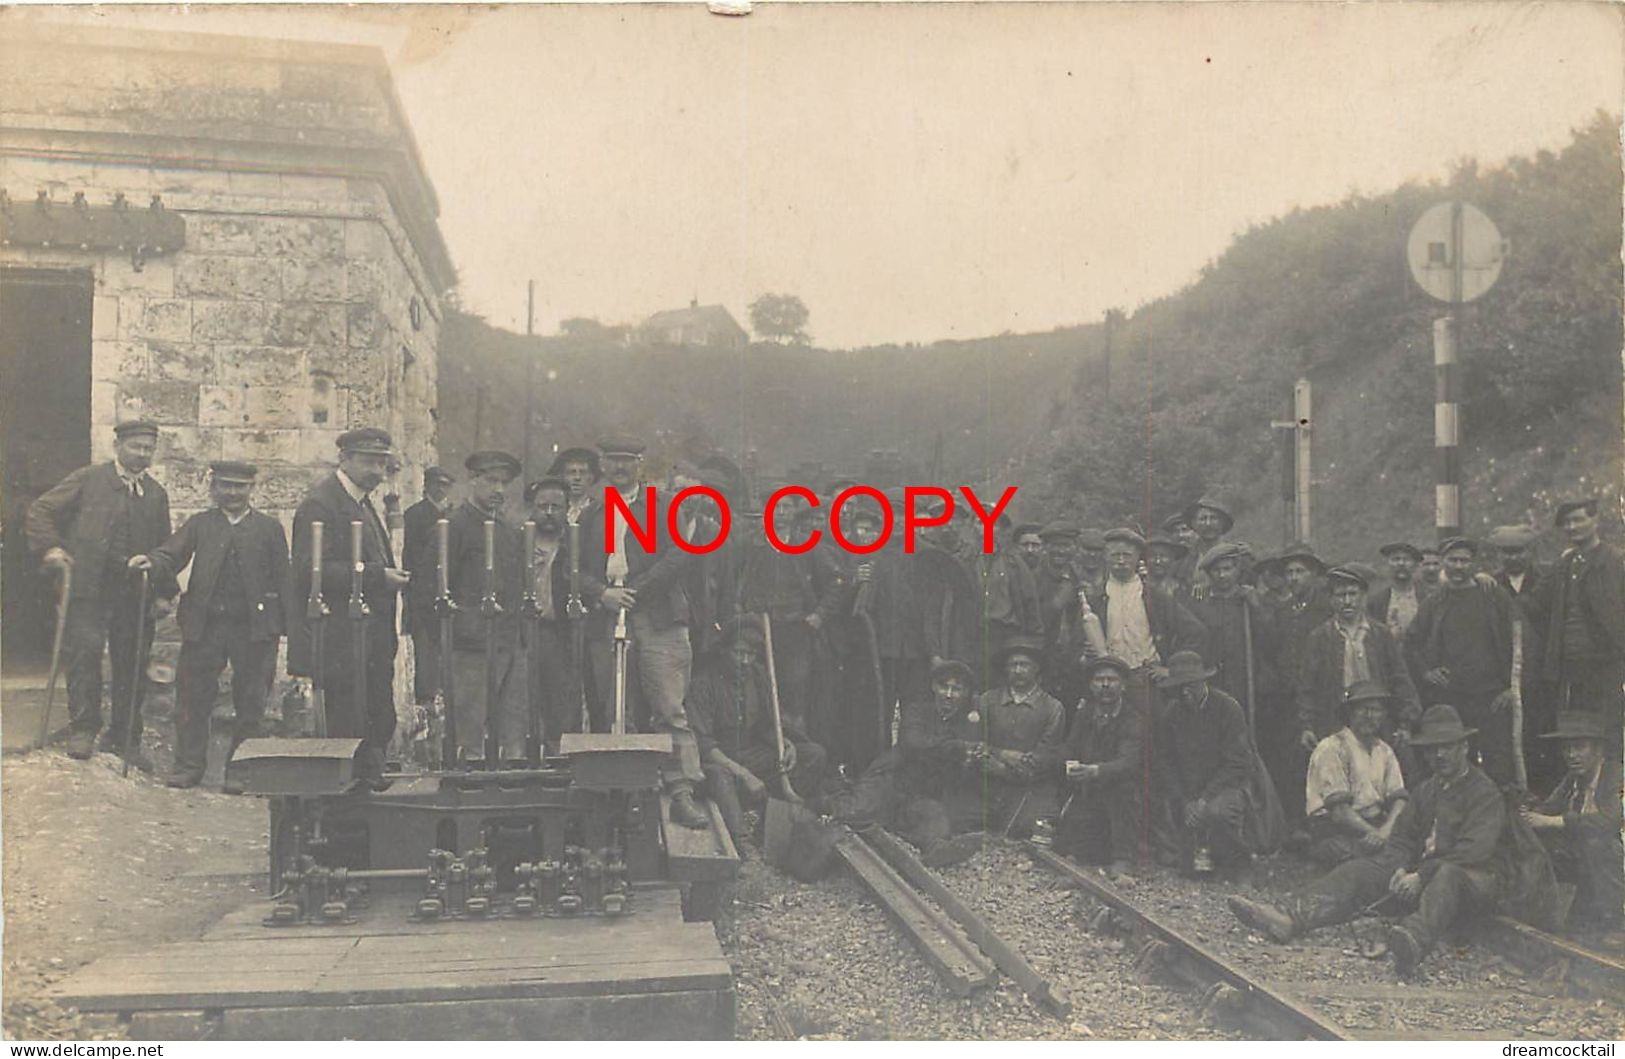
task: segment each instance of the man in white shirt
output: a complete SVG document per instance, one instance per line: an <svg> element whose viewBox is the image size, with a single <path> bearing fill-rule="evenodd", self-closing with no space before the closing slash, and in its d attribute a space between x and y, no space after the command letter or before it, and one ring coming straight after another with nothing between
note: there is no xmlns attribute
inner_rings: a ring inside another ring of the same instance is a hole
<svg viewBox="0 0 1625 1059"><path fill-rule="evenodd" d="M1344 700L1347 725L1319 742L1310 757L1305 790L1305 807L1310 832L1314 840L1309 856L1331 866L1357 856L1374 854L1384 847L1408 798L1398 759L1380 735L1387 728L1389 696L1383 687L1366 679L1349 687Z"/></svg>

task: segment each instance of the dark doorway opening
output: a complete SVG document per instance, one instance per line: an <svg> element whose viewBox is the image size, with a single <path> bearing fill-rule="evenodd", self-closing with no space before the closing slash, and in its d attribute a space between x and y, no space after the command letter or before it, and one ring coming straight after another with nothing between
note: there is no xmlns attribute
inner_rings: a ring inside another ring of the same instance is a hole
<svg viewBox="0 0 1625 1059"><path fill-rule="evenodd" d="M0 554L0 669L9 678L48 668L56 605L56 582L44 576L28 548L23 524L29 504L69 472L89 462L91 433L90 389L93 281L89 271L0 268L0 474L0 521L3 525L3 550Z"/></svg>

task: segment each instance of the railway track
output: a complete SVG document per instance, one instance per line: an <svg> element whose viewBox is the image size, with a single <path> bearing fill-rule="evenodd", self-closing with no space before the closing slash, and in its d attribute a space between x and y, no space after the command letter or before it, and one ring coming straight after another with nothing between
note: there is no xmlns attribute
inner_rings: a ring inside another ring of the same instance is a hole
<svg viewBox="0 0 1625 1059"><path fill-rule="evenodd" d="M1142 880L1120 888L1045 848L1030 847L1031 858L1081 894L1081 913L1092 932L1125 935L1137 946L1141 969L1161 971L1200 993L1205 1016L1269 1039L1359 1040L1404 1039L1615 1039L1625 1032L1625 962L1500 916L1481 926L1466 946L1443 946L1415 981L1396 980L1387 960L1361 959L1360 945L1374 936L1372 923L1355 923L1314 933L1290 946L1275 946L1252 935L1223 910L1227 886L1172 878Z"/></svg>

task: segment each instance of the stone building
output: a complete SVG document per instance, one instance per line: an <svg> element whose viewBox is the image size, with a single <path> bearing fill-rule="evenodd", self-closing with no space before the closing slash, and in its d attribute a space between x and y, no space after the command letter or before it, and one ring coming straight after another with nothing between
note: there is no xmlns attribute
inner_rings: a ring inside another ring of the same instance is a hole
<svg viewBox="0 0 1625 1059"><path fill-rule="evenodd" d="M422 465L434 461L441 297L455 278L437 223L438 207L380 51L361 47L47 25L7 17L0 47L0 419L3 426L4 614L8 663L41 644L40 589L20 540L20 516L32 499L76 465L110 457L113 423L142 415L164 425L154 473L171 494L177 520L207 505L207 463L218 458L251 459L263 468L255 504L287 523L307 484L334 464L336 435L355 424L381 425L394 433L403 463L393 487L407 504L417 497Z"/></svg>

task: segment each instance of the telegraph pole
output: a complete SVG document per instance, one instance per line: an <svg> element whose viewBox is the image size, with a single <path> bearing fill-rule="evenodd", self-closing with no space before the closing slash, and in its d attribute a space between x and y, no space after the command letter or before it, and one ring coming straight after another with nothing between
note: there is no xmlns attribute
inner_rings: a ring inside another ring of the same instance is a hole
<svg viewBox="0 0 1625 1059"><path fill-rule="evenodd" d="M531 460L534 408L534 385L536 352L531 343L527 343L525 358L525 417L523 431L523 445L521 487L528 481L531 470ZM527 338L534 337L535 280L531 279L527 284Z"/></svg>
<svg viewBox="0 0 1625 1059"><path fill-rule="evenodd" d="M1283 523L1283 545L1294 540L1311 541L1311 497L1312 483L1311 422L1312 394L1310 381L1300 377L1293 387L1293 419L1288 421L1271 421L1271 427L1281 432Z"/></svg>

